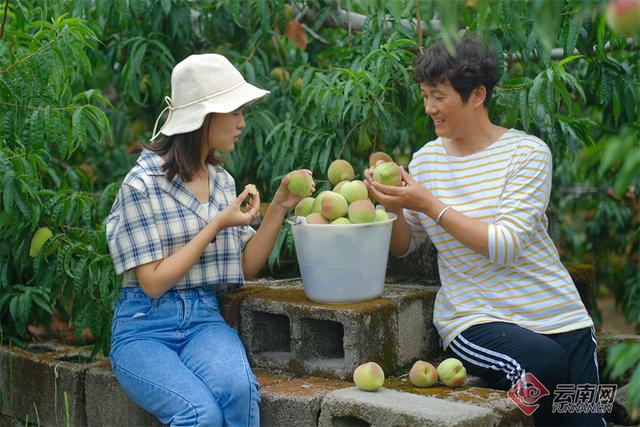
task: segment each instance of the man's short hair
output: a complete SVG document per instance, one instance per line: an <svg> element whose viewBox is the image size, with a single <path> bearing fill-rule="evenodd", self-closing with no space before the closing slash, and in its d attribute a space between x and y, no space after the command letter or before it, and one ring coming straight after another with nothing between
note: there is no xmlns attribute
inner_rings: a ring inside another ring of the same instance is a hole
<svg viewBox="0 0 640 427"><path fill-rule="evenodd" d="M471 93L474 89L483 85L487 93L484 103L485 107L489 104L494 87L499 79L498 63L496 57L489 47L472 36L466 35L454 45L454 51L452 55L441 40L424 51L415 61L414 81L433 86L448 81L466 103Z"/></svg>

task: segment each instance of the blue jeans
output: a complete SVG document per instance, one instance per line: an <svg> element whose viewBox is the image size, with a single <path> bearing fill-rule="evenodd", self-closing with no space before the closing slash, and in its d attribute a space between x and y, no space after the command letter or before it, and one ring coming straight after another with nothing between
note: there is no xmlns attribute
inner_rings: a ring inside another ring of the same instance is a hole
<svg viewBox="0 0 640 427"><path fill-rule="evenodd" d="M139 288L123 288L115 306L112 328L112 344L110 358L116 378L129 397L141 407L158 418L162 423L175 426L259 426L259 385L249 365L243 345L236 331L227 325L221 315L217 298L211 290L203 288L169 291L157 299L151 299Z"/></svg>

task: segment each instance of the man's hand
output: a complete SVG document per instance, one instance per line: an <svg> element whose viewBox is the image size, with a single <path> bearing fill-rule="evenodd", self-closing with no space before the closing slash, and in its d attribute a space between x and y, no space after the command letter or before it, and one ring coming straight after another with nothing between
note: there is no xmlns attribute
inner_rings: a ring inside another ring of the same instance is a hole
<svg viewBox="0 0 640 427"><path fill-rule="evenodd" d="M396 213L404 208L416 211L426 212L426 207L429 201L433 196L425 187L415 181L411 175L401 166L401 170L403 181L400 186L392 186L386 185L376 182L372 179L372 168L367 169L365 172L366 179L365 184L378 202L385 206L385 209L391 212Z"/></svg>

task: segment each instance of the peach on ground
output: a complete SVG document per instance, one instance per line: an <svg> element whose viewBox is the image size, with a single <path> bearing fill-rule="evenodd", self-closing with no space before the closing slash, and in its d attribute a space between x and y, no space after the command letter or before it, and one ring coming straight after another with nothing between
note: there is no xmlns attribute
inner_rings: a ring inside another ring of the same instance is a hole
<svg viewBox="0 0 640 427"><path fill-rule="evenodd" d="M361 390L368 391L377 391L384 383L385 377L384 372L381 366L374 362L368 362L359 366L354 370L353 377L354 382Z"/></svg>
<svg viewBox="0 0 640 427"><path fill-rule="evenodd" d="M437 370L439 381L443 384L450 387L456 387L462 385L466 377L466 370L461 361L455 358L447 358L438 365Z"/></svg>

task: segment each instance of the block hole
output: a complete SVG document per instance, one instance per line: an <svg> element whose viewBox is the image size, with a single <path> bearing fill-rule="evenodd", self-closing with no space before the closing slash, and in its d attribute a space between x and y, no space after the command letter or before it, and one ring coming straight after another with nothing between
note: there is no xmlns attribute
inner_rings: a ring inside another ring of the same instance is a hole
<svg viewBox="0 0 640 427"><path fill-rule="evenodd" d="M306 318L301 320L301 327L302 331L301 336L303 347L301 353L302 358L306 360L313 359L344 359L344 328L341 323L332 321Z"/></svg>
<svg viewBox="0 0 640 427"><path fill-rule="evenodd" d="M76 354L71 354L64 356L56 358L56 360L64 362L80 364L89 363L93 362L89 354L75 353Z"/></svg>
<svg viewBox="0 0 640 427"><path fill-rule="evenodd" d="M252 348L254 353L274 352L278 353L291 351L290 320L288 316L264 312L254 311L253 315Z"/></svg>
<svg viewBox="0 0 640 427"><path fill-rule="evenodd" d="M369 427L372 425L367 422L356 417L346 416L340 417L332 417L332 425L335 427Z"/></svg>
<svg viewBox="0 0 640 427"><path fill-rule="evenodd" d="M41 354L50 353L56 351L55 347L52 346L47 344L32 344L27 347L27 351L31 353L37 354Z"/></svg>

